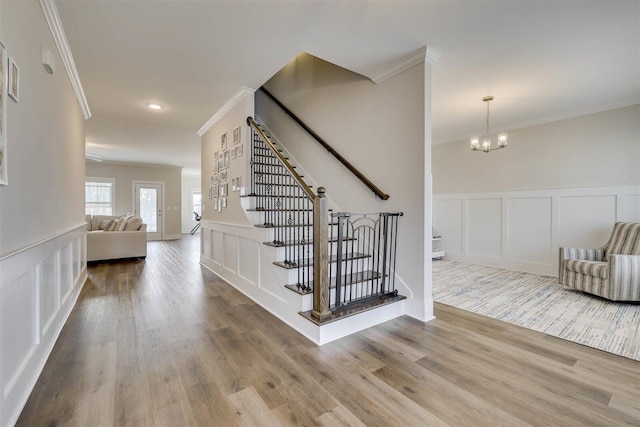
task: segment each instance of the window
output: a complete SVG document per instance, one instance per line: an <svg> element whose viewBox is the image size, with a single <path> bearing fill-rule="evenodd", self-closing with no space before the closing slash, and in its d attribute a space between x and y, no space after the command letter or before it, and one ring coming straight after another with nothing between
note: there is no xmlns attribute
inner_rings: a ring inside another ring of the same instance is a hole
<svg viewBox="0 0 640 427"><path fill-rule="evenodd" d="M109 178L99 178L87 177L85 180L85 213L93 215L114 215L115 209L115 179Z"/></svg>
<svg viewBox="0 0 640 427"><path fill-rule="evenodd" d="M193 212L198 212L196 213L200 216L202 213L202 198L201 191L199 190L192 190L192 202Z"/></svg>

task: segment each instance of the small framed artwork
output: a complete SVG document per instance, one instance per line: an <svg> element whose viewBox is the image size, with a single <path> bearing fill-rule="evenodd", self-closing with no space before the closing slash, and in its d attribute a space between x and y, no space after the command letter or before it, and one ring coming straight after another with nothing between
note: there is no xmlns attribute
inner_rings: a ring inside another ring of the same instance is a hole
<svg viewBox="0 0 640 427"><path fill-rule="evenodd" d="M240 191L240 177L236 177L232 178L232 192L235 192Z"/></svg>
<svg viewBox="0 0 640 427"><path fill-rule="evenodd" d="M229 168L230 164L230 154L229 150L223 152L223 165L224 169Z"/></svg>
<svg viewBox="0 0 640 427"><path fill-rule="evenodd" d="M211 187L213 188L212 189L211 193L213 198L217 198L219 195L219 185L215 185Z"/></svg>
<svg viewBox="0 0 640 427"><path fill-rule="evenodd" d="M235 144L239 144L241 140L241 128L242 127L238 126L233 130L233 143Z"/></svg>
<svg viewBox="0 0 640 427"><path fill-rule="evenodd" d="M218 173L219 171L219 161L214 161L214 165L213 170L214 174Z"/></svg>
<svg viewBox="0 0 640 427"><path fill-rule="evenodd" d="M214 198L213 201L213 207L214 211L218 211L218 200L219 200L218 198Z"/></svg>
<svg viewBox="0 0 640 427"><path fill-rule="evenodd" d="M235 147L235 151L236 157L241 157L243 154L243 145L238 145L240 146Z"/></svg>
<svg viewBox="0 0 640 427"><path fill-rule="evenodd" d="M227 208L227 198L225 197L221 199L221 208Z"/></svg>
<svg viewBox="0 0 640 427"><path fill-rule="evenodd" d="M212 197L213 191L212 193L213 187L214 186L210 186L209 189L209 199L212 199L213 195Z"/></svg>
<svg viewBox="0 0 640 427"><path fill-rule="evenodd" d="M19 102L19 69L15 63L12 57L9 57L8 84L8 94L15 102Z"/></svg>
<svg viewBox="0 0 640 427"><path fill-rule="evenodd" d="M215 175L211 175L210 180L211 178L211 184L214 184L215 182Z"/></svg>
<svg viewBox="0 0 640 427"><path fill-rule="evenodd" d="M219 153L217 150L214 154L214 159L216 162L219 158Z"/></svg>
<svg viewBox="0 0 640 427"><path fill-rule="evenodd" d="M7 185L8 183L7 163L6 140L6 110L7 104L6 100L7 96L7 89L5 84L7 76L7 64L8 64L5 47L0 41L0 111L0 185Z"/></svg>
<svg viewBox="0 0 640 427"><path fill-rule="evenodd" d="M223 151L227 149L227 134L228 133L224 132L221 137L221 150Z"/></svg>
<svg viewBox="0 0 640 427"><path fill-rule="evenodd" d="M220 174L218 173L214 175L214 179L213 184L219 184L220 178Z"/></svg>
<svg viewBox="0 0 640 427"><path fill-rule="evenodd" d="M224 171L220 173L220 181L222 182L226 182L227 180L227 173L228 172Z"/></svg>
<svg viewBox="0 0 640 427"><path fill-rule="evenodd" d="M224 167L223 159L221 158L220 158L217 163L218 167L218 170L222 170Z"/></svg>
<svg viewBox="0 0 640 427"><path fill-rule="evenodd" d="M230 150L231 154L231 159L235 159L236 157L236 149L234 148Z"/></svg>
<svg viewBox="0 0 640 427"><path fill-rule="evenodd" d="M228 184L226 183L224 184L220 184L220 188L219 195L221 197L226 197L228 194Z"/></svg>

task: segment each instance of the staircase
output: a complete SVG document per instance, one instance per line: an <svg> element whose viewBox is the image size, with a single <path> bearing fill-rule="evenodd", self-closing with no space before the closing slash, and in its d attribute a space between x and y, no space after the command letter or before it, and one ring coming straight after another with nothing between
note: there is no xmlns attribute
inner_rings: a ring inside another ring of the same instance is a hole
<svg viewBox="0 0 640 427"><path fill-rule="evenodd" d="M269 239L262 243L275 251L275 267L286 271L287 283L281 284L294 293L313 296L313 309L299 313L315 324L320 325L405 299L397 290L395 283L396 242L398 222L403 213L356 214L343 212L333 212L328 208L324 188L320 187L315 191L296 170L282 149L277 146L264 128L249 117L246 122L252 128L251 149L251 182L249 194L242 196L251 199L249 211L258 213L260 220L255 226L269 230Z"/></svg>

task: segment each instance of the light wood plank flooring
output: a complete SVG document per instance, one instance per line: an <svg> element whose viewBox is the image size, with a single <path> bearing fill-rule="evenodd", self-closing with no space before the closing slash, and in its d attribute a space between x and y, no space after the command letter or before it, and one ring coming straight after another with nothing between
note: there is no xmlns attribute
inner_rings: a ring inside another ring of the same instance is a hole
<svg viewBox="0 0 640 427"><path fill-rule="evenodd" d="M150 242L147 260L90 265L89 279L18 422L18 426L277 426L281 425L360 426L520 426L525 425L586 426L640 425L640 363L436 303L436 320L424 324L405 316L319 348L198 264L199 239L197 235L176 242Z"/></svg>

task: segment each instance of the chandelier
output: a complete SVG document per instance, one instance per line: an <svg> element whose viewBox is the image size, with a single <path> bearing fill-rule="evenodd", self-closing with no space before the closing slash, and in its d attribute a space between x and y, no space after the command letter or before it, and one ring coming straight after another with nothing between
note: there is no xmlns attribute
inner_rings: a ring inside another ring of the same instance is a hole
<svg viewBox="0 0 640 427"><path fill-rule="evenodd" d="M472 151L481 151L487 153L499 149L506 148L508 144L508 136L506 132L498 133L497 140L497 146L492 148L492 141L489 135L489 125L490 119L489 102L493 100L493 96L486 96L482 100L487 103L486 126L486 134L481 140L480 136L472 136L470 139L470 147Z"/></svg>

